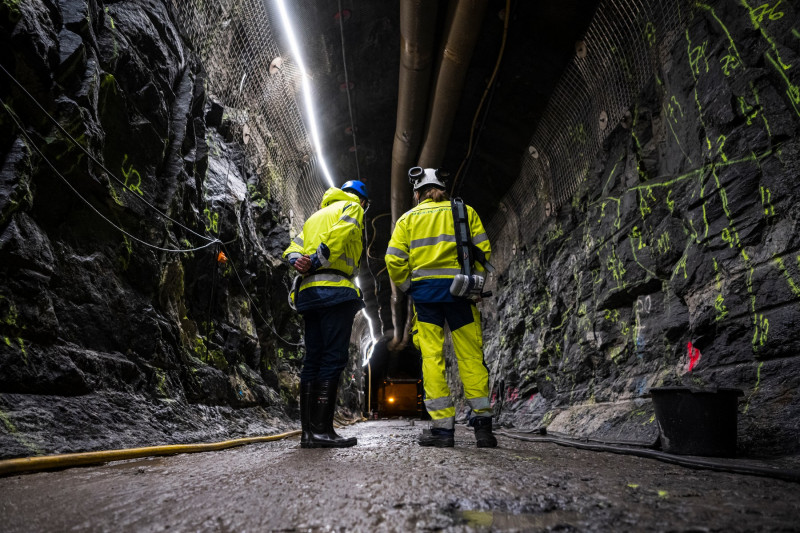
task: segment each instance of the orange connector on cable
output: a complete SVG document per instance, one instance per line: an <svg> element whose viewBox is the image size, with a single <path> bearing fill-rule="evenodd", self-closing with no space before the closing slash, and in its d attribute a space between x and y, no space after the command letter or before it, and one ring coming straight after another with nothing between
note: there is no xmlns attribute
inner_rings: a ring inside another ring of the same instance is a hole
<svg viewBox="0 0 800 533"><path fill-rule="evenodd" d="M223 251L219 251L217 258L218 263L223 264L227 263L228 259L226 255L225 255Z"/></svg>

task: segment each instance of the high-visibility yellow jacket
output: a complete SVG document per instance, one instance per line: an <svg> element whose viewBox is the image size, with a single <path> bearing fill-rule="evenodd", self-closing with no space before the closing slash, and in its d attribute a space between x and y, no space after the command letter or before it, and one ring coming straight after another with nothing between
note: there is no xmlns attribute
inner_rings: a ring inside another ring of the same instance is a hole
<svg viewBox="0 0 800 533"><path fill-rule="evenodd" d="M313 270L303 277L295 303L297 310L301 312L311 309L330 306L345 301L361 298L361 292L354 283L363 247L362 238L364 212L357 195L335 188L329 188L324 194L321 204L321 208L307 219L300 234L296 236L282 255L291 262L304 255L310 256L314 265Z"/></svg>
<svg viewBox="0 0 800 533"><path fill-rule="evenodd" d="M393 282L402 290L412 295L417 302L454 301L448 290L455 275L462 272L458 262L455 232L451 203L448 201L436 202L428 198L401 216L396 223L394 231L390 240L385 258L389 275ZM488 237L477 213L467 204L467 215L473 244L484 252L486 260L490 260L491 248ZM476 261L473 269L479 273L485 269Z"/></svg>

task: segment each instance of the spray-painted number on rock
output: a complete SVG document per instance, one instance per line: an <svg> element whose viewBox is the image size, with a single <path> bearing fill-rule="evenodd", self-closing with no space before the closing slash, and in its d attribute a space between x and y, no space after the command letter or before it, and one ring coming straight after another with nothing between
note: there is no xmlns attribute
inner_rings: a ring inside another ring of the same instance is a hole
<svg viewBox="0 0 800 533"><path fill-rule="evenodd" d="M206 218L205 224L206 230L214 233L218 233L219 213L213 212L208 208L204 208L204 214Z"/></svg>
<svg viewBox="0 0 800 533"><path fill-rule="evenodd" d="M124 184L128 189L143 196L143 193L141 189L141 183L142 181L140 173L134 169L132 164L128 166L127 172L125 169L125 165L128 160L128 156L127 153L124 157L121 169L123 175L125 179Z"/></svg>

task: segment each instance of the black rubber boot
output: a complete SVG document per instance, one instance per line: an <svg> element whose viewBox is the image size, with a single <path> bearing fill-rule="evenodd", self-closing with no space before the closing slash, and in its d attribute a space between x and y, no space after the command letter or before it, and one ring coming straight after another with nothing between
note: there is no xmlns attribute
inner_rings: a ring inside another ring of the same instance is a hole
<svg viewBox="0 0 800 533"><path fill-rule="evenodd" d="M429 430L425 429L418 439L418 444L421 446L446 447L454 447L454 430L450 430L439 428L434 428Z"/></svg>
<svg viewBox="0 0 800 533"><path fill-rule="evenodd" d="M300 397L301 431L302 429L301 442L301 448L305 448L309 447L310 435L311 435L310 422L312 408L312 404L315 403L314 390L315 383L312 380L307 382L301 382Z"/></svg>
<svg viewBox="0 0 800 533"><path fill-rule="evenodd" d="M477 447L481 448L485 448L487 447L492 448L497 446L497 441L492 432L492 417L475 417L473 423Z"/></svg>
<svg viewBox="0 0 800 533"><path fill-rule="evenodd" d="M338 389L338 380L318 381L313 399L316 400L311 410L309 439L306 447L313 448L331 448L350 447L357 444L357 438L345 438L336 434L333 428L333 419L336 406L336 401Z"/></svg>

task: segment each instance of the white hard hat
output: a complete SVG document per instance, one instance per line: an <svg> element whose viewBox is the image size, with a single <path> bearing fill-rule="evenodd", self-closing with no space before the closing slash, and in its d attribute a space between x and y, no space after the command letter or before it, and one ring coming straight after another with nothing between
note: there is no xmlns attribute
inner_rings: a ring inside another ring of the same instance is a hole
<svg viewBox="0 0 800 533"><path fill-rule="evenodd" d="M438 169L414 167L408 171L409 181L412 185L414 191L426 186L434 186L445 190L444 178L447 177L447 173Z"/></svg>

